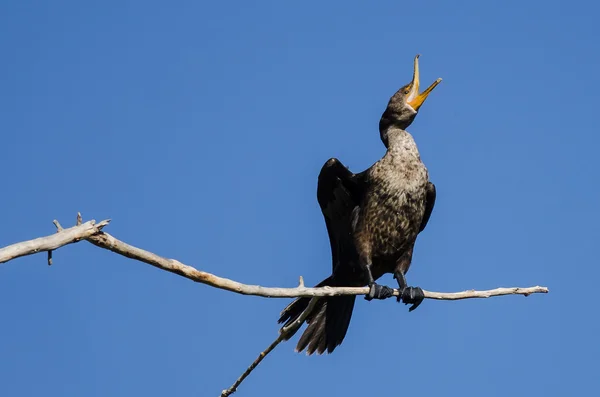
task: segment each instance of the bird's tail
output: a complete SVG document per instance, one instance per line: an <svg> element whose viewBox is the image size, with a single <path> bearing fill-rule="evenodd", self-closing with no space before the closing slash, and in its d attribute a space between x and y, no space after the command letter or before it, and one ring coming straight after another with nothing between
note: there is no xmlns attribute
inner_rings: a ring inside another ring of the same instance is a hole
<svg viewBox="0 0 600 397"><path fill-rule="evenodd" d="M336 296L334 297L324 297L318 300L312 311L306 318L308 326L302 335L296 347L296 352L302 352L305 348L309 356L314 353L321 354L326 351L329 353L333 352L336 347L341 344L345 336L350 322L355 301L356 296ZM284 327L296 321L308 306L311 298L303 297L295 300L282 310L278 323L285 323ZM331 286L335 286L334 278L330 277L321 282L315 287ZM290 338L294 335L289 335L286 339Z"/></svg>

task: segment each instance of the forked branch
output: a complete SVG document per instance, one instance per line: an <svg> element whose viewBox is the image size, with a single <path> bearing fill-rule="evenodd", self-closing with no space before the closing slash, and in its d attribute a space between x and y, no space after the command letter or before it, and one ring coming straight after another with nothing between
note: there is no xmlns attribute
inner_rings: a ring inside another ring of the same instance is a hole
<svg viewBox="0 0 600 397"><path fill-rule="evenodd" d="M102 230L111 220L105 220L96 224L94 220L82 223L81 215L78 213L75 227L64 229L58 221L54 221L57 230L55 234L31 240L13 244L0 249L0 264L17 258L41 252L48 252L48 264L52 264L52 251L69 244L85 240L99 247L145 263L203 284L241 294L275 298L312 297L309 307L298 320L286 327L282 328L277 339L264 351L257 358L229 389L223 391L220 397L226 397L235 392L237 388L262 360L282 341L289 335L295 333L302 324L319 297L345 295L366 295L369 291L369 287L332 287L310 288L305 287L301 277L299 287L291 288L275 288L244 284L225 278L219 277L184 264L174 259L165 258L151 252L135 247L117 239ZM472 298L485 298L504 295L522 295L526 296L536 293L548 293L548 288L539 286L525 288L517 287L503 288L481 291L470 290L451 293L423 291L425 298L439 300L456 300ZM396 288L393 295L398 296L399 292Z"/></svg>
<svg viewBox="0 0 600 397"><path fill-rule="evenodd" d="M49 236L37 238L32 240L25 241L10 245L0 249L0 263L4 263L16 258L41 252L49 252L69 244L84 240L100 232L104 226L108 225L111 220L105 220L97 224L92 220L64 230L56 220L54 222L57 229L57 233Z"/></svg>

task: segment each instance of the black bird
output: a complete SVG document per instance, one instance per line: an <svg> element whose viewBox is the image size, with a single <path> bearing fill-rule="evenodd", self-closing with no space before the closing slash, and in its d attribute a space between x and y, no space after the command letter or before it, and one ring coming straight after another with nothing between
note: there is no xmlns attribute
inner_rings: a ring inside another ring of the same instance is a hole
<svg viewBox="0 0 600 397"><path fill-rule="evenodd" d="M400 89L391 97L379 124L380 137L387 149L385 156L368 169L355 175L335 157L327 161L322 168L318 178L317 198L324 216L330 240L332 255L332 275L316 286L370 286L370 291L365 300L384 299L392 296L393 289L374 283L384 274L392 272L402 293L397 300L412 305L409 311L414 310L424 299L422 288L408 286L405 277L411 263L414 245L418 234L426 227L434 206L436 195L435 185L429 181L428 172L421 159L413 137L405 130L413 121L425 99L442 79L438 79L423 92L419 93L419 67L417 54L414 60L414 73L412 81ZM347 331L355 302L355 296L321 297L306 320L308 326L297 344L296 351L300 352L307 348L307 354L331 352L342 343ZM288 325L299 317L308 305L310 298L297 298L283 310L278 322Z"/></svg>

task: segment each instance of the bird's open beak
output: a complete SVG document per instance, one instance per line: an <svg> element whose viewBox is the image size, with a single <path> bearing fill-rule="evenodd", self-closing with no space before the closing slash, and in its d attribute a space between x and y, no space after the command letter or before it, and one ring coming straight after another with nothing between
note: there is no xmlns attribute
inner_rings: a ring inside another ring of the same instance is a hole
<svg viewBox="0 0 600 397"><path fill-rule="evenodd" d="M421 107L425 100L431 92L443 79L439 78L429 86L426 90L419 94L419 68L418 59L420 55L417 55L414 60L414 70L413 79L410 85L410 90L408 95L406 99L407 103L416 111Z"/></svg>

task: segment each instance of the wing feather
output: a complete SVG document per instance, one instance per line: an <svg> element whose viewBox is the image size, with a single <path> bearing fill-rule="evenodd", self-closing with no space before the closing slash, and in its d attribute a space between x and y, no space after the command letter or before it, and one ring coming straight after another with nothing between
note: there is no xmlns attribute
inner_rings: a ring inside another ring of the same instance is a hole
<svg viewBox="0 0 600 397"><path fill-rule="evenodd" d="M436 196L436 189L434 184L428 181L426 196L425 210L422 222L420 227L419 232L422 232L426 227L432 213L435 204Z"/></svg>
<svg viewBox="0 0 600 397"><path fill-rule="evenodd" d="M318 178L317 198L323 214L328 231L332 255L332 267L334 274L338 267L349 266L349 261L356 257L356 252L353 239L353 220L356 216L360 200L360 177L352 173L338 159L330 159L323 166Z"/></svg>

